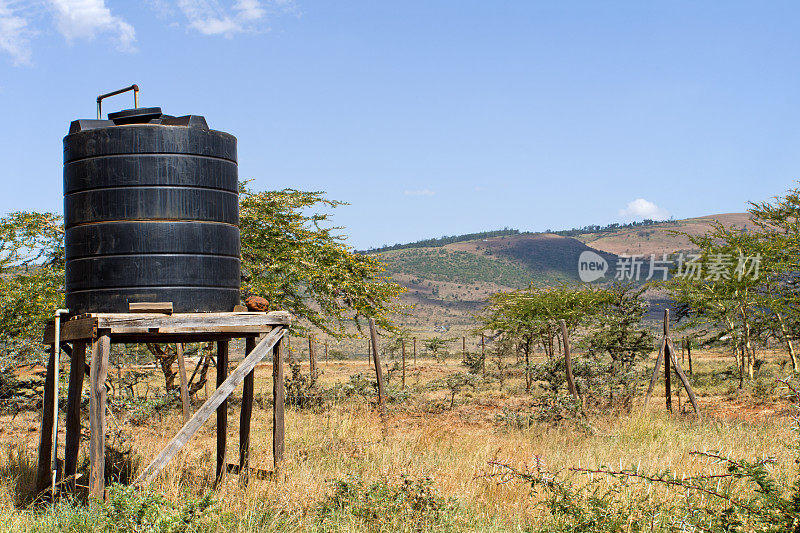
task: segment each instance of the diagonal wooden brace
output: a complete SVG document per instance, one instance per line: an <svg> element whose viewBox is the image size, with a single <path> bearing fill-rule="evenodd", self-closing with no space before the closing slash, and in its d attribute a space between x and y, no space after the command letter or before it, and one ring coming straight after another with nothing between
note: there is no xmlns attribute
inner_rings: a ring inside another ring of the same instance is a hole
<svg viewBox="0 0 800 533"><path fill-rule="evenodd" d="M277 327L269 333L260 342L206 401L168 444L141 473L133 484L141 486L152 481L166 465L200 428L223 402L245 378L250 371L265 357L282 338L287 330L285 327Z"/></svg>

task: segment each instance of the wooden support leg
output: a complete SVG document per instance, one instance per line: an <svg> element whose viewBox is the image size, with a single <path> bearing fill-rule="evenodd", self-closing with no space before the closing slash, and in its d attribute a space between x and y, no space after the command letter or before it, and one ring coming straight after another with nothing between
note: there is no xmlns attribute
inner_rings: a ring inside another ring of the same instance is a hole
<svg viewBox="0 0 800 533"><path fill-rule="evenodd" d="M44 392L41 428L36 481L36 488L37 494L42 492L50 486L52 481L51 462L53 434L52 434L54 403L56 400L53 393L55 374L55 354L56 344L52 344L47 366L44 387Z"/></svg>
<svg viewBox="0 0 800 533"><path fill-rule="evenodd" d="M64 478L68 480L67 485L68 490L74 490L75 482L74 477L76 473L78 456L80 444L81 420L81 399L83 387L86 346L86 342L76 342L72 351L68 389L68 394L66 418L66 426Z"/></svg>
<svg viewBox="0 0 800 533"><path fill-rule="evenodd" d="M239 464L240 481L246 483L248 479L249 459L250 430L254 391L254 368L246 376L243 383L243 392L240 416ZM246 355L250 354L256 346L256 338L248 337L246 340Z"/></svg>
<svg viewBox="0 0 800 533"><path fill-rule="evenodd" d="M284 458L285 444L285 436L284 413L285 402L284 385L284 359L283 342L279 342L273 349L273 458L276 477Z"/></svg>
<svg viewBox="0 0 800 533"><path fill-rule="evenodd" d="M220 387L216 389L209 399L198 409L190 420L169 443L138 477L134 484L140 485L151 482L175 455L192 437L211 416L222 403L256 366L275 346L285 332L285 328L281 327L275 329L264 337L249 354L230 375Z"/></svg>
<svg viewBox="0 0 800 533"><path fill-rule="evenodd" d="M103 499L105 492L105 447L106 425L106 407L107 393L105 385L110 349L110 335L106 333L99 336L92 344L92 353L90 379L90 468L89 489L91 498Z"/></svg>
<svg viewBox="0 0 800 533"><path fill-rule="evenodd" d="M180 382L180 392L182 403L183 417L184 425L191 418L191 409L188 388L188 384L185 360L184 357L184 348L183 343L177 343L176 349Z"/></svg>
<svg viewBox="0 0 800 533"><path fill-rule="evenodd" d="M217 430L216 479L219 480L224 473L226 466L225 461L227 437L227 399L221 403L217 409ZM227 377L228 367L229 341L218 341L217 346L218 357L217 358L217 387L220 387Z"/></svg>

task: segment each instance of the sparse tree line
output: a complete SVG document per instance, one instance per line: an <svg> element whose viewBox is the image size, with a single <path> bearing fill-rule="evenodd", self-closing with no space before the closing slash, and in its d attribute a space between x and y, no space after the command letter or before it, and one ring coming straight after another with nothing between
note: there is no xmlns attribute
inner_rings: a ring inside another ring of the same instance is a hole
<svg viewBox="0 0 800 533"><path fill-rule="evenodd" d="M563 400L565 382L564 340L559 321L563 319L572 338L568 339L572 346L580 346L585 353L574 361L576 387L584 407L618 405L630 407L639 373L636 365L652 351L654 338L651 332L642 322L648 306L641 296L645 288L613 283L610 287L583 285L564 285L548 288L533 287L518 291L499 293L492 296L486 309L479 317L480 330L495 338L492 348L493 365L502 387L504 367L503 356L509 356L522 370L526 390L530 392L535 382L543 382L547 395L542 400L552 406ZM533 362L536 354L545 355L544 362Z"/></svg>
<svg viewBox="0 0 800 533"><path fill-rule="evenodd" d="M694 275L685 275L686 264L678 264L670 279L650 285L667 291L675 304L678 327L698 342L725 347L735 358L738 387L742 388L745 378L755 380L761 363L759 353L771 343L778 343L785 348L793 372L799 372L795 347L800 316L800 190L793 189L769 202L751 203L749 211L757 231L714 224L707 234L698 237L686 234L698 251L690 259ZM606 407L613 404L628 408L641 383L641 361L654 349L654 335L643 322L648 306L643 294L647 287L618 284L599 286L572 284L546 288L535 287L492 295L483 313L477 317L480 325L476 330L496 339L491 346L497 375L502 387L503 355L510 356L522 370L527 391L537 382L544 383L553 400L564 393L565 379L562 351L563 340L558 321L565 320L573 342L583 353L574 361L577 386L584 406ZM533 363L534 353L546 356L545 363Z"/></svg>

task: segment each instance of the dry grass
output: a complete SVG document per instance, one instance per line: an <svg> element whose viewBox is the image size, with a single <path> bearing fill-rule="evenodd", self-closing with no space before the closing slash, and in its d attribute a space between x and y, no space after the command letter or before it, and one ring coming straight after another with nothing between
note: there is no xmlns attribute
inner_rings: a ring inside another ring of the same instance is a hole
<svg viewBox="0 0 800 533"><path fill-rule="evenodd" d="M712 386L699 391L704 407L716 406L701 422L687 416L665 413L657 396L650 411L600 417L591 421L596 430L592 435L575 426L539 424L525 430L512 430L498 424L494 418L505 408L527 408L531 397L523 391L519 379L511 379L502 393L493 382L459 396L455 410L432 408L444 392L428 390L424 385L451 372L464 371L454 360L439 364L426 359L407 373L407 383L414 392L407 401L389 405L389 437L383 440L379 415L362 399L351 398L319 411L287 409L287 455L284 472L277 480L252 480L246 488L239 485L237 476L228 476L214 494L220 513L216 526L226 530L320 530L317 510L333 489L332 481L356 476L368 482L430 477L438 494L455 500L458 511L450 524L456 530L535 530L546 516L527 485L520 483L499 484L484 477L491 459L522 466L539 459L553 472L575 465L627 467L639 463L643 470L670 470L689 473L698 471L703 465L689 454L692 450L717 449L743 457L776 456L779 464L791 468L793 458L785 446L792 438L781 401L771 400L759 406L752 398L740 395L730 399ZM0 461L0 531L27 530L42 517L26 511L24 494L32 479L32 462L37 444L38 414L22 413L17 416L0 416L0 444L4 448ZM154 487L172 502L180 502L189 494L202 494L210 489L214 466L213 417L157 480ZM156 414L146 426L132 426L123 413L116 413L123 435L145 462L154 456L182 425L178 408ZM255 468L271 469L271 409L255 408L252 422L251 463ZM356 372L369 372L366 362L332 362L322 365L322 386L329 387ZM228 462L238 461L238 406L232 405L229 415ZM718 353L701 353L694 364L698 374L727 363ZM258 368L256 395L271 397L270 364ZM363 530L364 523L345 521L328 529Z"/></svg>

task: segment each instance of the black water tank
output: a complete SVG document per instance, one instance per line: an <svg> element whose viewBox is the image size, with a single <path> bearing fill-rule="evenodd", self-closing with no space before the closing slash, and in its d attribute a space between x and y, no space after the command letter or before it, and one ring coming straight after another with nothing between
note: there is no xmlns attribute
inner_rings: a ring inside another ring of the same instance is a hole
<svg viewBox="0 0 800 533"><path fill-rule="evenodd" d="M108 114L109 120L79 120L72 122L69 133L64 139L64 171L66 274L66 305L72 313L101 312L128 312L129 303L172 302L175 312L231 311L240 301L240 240L238 224L238 173L235 136L210 129L202 116L173 117L162 114L160 108L139 108Z"/></svg>

